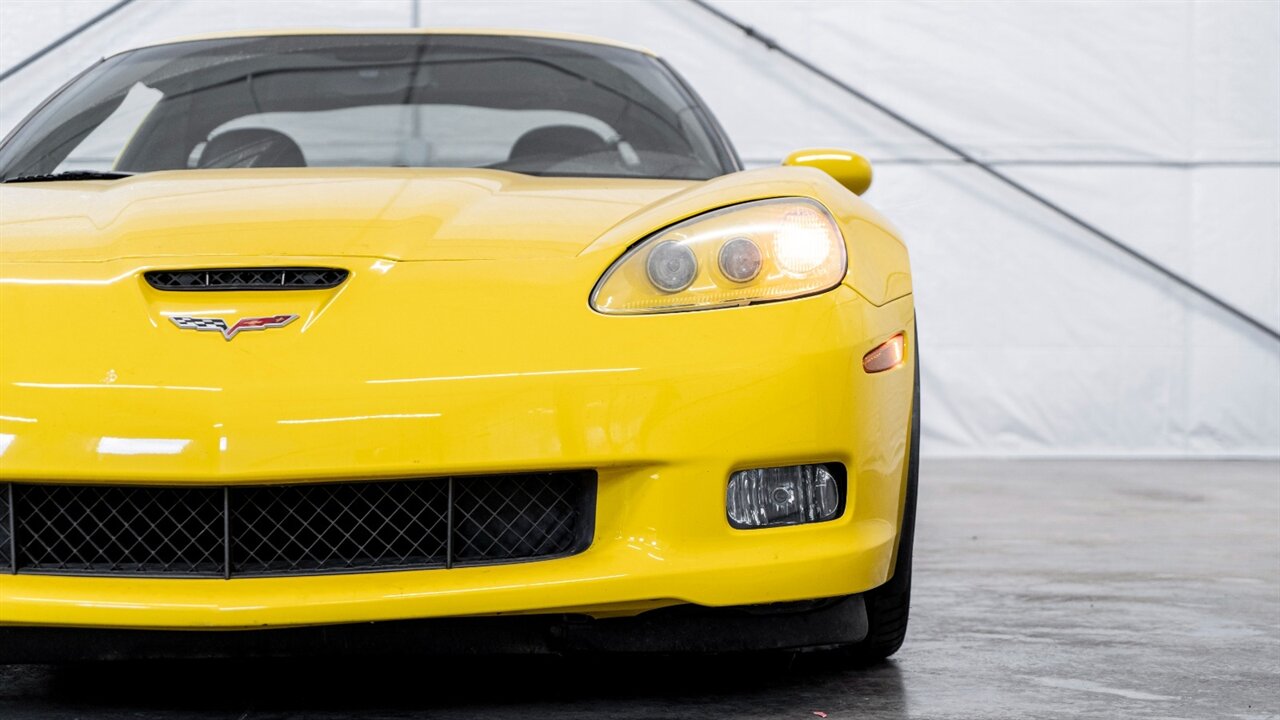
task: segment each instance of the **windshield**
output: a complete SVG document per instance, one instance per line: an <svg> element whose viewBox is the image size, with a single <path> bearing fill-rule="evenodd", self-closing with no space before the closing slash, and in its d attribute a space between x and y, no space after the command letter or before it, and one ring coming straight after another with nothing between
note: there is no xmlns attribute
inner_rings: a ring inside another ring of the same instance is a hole
<svg viewBox="0 0 1280 720"><path fill-rule="evenodd" d="M33 115L0 147L0 175L3 179L75 172L139 173L160 170L280 167L482 167L538 175L706 179L735 170L736 162L699 103L660 61L641 52L584 42L524 37L448 35L324 35L238 38L188 42L145 48L108 58L65 87Z"/></svg>

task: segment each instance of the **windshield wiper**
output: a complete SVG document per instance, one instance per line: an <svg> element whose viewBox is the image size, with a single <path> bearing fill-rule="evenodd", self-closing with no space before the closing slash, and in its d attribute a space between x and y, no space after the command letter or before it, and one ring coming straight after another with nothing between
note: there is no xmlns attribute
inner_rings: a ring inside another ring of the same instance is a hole
<svg viewBox="0 0 1280 720"><path fill-rule="evenodd" d="M7 183L38 182L65 181L92 180L112 180L130 177L136 173L109 171L73 170L47 174L29 175L7 178L0 182Z"/></svg>

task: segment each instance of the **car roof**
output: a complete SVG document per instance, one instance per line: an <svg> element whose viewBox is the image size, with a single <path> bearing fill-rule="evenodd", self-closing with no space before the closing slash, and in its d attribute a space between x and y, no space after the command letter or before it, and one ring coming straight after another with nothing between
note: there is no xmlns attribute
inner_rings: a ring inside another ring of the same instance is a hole
<svg viewBox="0 0 1280 720"><path fill-rule="evenodd" d="M296 29L274 29L255 31L237 31L203 34L147 44L138 47L148 47L203 40L276 36L357 36L380 35L396 36L413 35L471 35L552 39L608 46L630 50L657 57L655 53L643 47L608 39L578 34L527 30L487 28L448 28L436 29L412 28L406 29L300 28Z"/></svg>

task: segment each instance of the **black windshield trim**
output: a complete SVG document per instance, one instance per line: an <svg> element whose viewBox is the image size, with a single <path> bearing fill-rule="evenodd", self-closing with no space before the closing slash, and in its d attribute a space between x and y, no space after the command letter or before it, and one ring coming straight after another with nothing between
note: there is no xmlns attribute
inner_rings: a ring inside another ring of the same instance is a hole
<svg viewBox="0 0 1280 720"><path fill-rule="evenodd" d="M54 173L19 176L0 180L0 183L27 183L73 181L100 180L116 180L131 177L137 173L127 172L83 170L69 170Z"/></svg>

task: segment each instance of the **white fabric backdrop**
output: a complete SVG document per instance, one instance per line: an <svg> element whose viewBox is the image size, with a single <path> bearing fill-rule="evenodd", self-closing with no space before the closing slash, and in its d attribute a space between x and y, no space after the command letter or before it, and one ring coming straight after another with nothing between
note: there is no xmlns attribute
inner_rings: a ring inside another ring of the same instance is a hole
<svg viewBox="0 0 1280 720"><path fill-rule="evenodd" d="M453 2L426 0L420 6L422 24L438 27L493 26L583 32L646 45L668 58L711 104L749 165L773 164L794 148L818 145L847 146L876 162L877 182L867 197L901 226L911 247L924 354L925 452L931 455L1280 455L1280 347L971 169L948 162L943 152L685 2ZM979 3L719 2L721 6L837 75L1005 170L1086 218L1214 290L1274 327L1280 327L1280 2L1098 2ZM0 85L0 130L5 132L51 89L101 55L147 42L212 31L293 26L407 27L412 0L140 0ZM111 3L106 0L5 0L0 5L0 69L5 69Z"/></svg>

